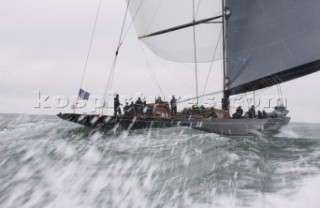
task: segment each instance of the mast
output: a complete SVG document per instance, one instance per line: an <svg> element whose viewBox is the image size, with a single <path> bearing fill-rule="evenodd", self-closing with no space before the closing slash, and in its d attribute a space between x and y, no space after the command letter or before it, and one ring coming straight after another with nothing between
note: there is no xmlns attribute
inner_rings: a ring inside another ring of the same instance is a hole
<svg viewBox="0 0 320 208"><path fill-rule="evenodd" d="M197 62L204 63L222 59L219 57L215 58L213 52L214 43L213 38L223 36L223 83L223 92L222 109L229 110L229 97L232 95L250 92L275 85L307 75L315 72L320 71L320 41L316 41L319 36L319 27L320 13L315 11L320 10L320 1L312 0L294 4L290 1L283 1L280 5L278 0L268 0L268 8L264 9L255 1L225 0L215 1L211 0L203 1L198 5L202 20L190 21L191 0L161 1L126 0L131 2L130 11L135 20L136 30L139 38L143 39L144 43L157 55L167 60L190 63L194 61L194 43L190 37L191 26L200 25L197 34ZM222 31L218 33L209 23L215 23L218 18L222 18ZM212 17L218 11L220 16ZM163 34L168 34L162 37L155 37ZM143 1L144 6L140 7Z"/></svg>
<svg viewBox="0 0 320 208"><path fill-rule="evenodd" d="M192 10L193 16L193 38L194 50L194 54L195 70L195 76L196 92L196 98L197 96L196 102L197 106L199 104L198 91L198 72L197 55L197 51L196 40L196 36L195 19L195 1L193 0L192 5L193 3L193 12Z"/></svg>
<svg viewBox="0 0 320 208"><path fill-rule="evenodd" d="M135 18L138 13L138 19L135 23L139 39L145 39L144 42L148 45L150 49L163 58L174 61L183 62L209 62L215 59L212 48L214 43L213 39L216 34L219 42L222 35L223 37L223 94L222 107L225 111L229 109L229 104L230 88L229 90L230 81L228 81L229 73L227 73L227 54L226 40L227 34L226 21L230 14L230 10L225 8L229 1L238 1L236 0L228 0L211 1L213 0L204 1L201 5L201 17L205 18L203 19L195 21L195 0L189 0L188 3L183 4L174 3L169 0L167 4L159 0L159 5L155 6L152 2L147 3L146 4L141 11L138 3L142 0L132 0L136 2L136 6L131 8L131 12ZM193 28L193 38L192 42L189 35L183 35L183 31L188 32L192 32L189 30L182 30L194 26L202 24L202 26L198 28L200 32L195 34L195 28ZM205 23L222 23L222 30L218 33L211 25ZM190 18L189 10L193 10L193 18L192 22L187 22ZM151 38L159 35L168 34L166 33L173 33L161 38ZM215 8L220 14L219 16L213 16ZM185 12L179 12L181 4L183 5ZM197 41L199 35L199 48L196 44L195 38ZM163 18L154 18L155 14L158 16L163 15ZM196 89L196 98L199 98L198 89ZM223 21L215 22L214 20L220 19L221 17ZM196 83L197 81L197 69L195 69ZM182 0L176 1L180 3L185 2ZM180 30L177 34L172 32ZM198 11L200 3L198 5L197 11ZM179 14L179 18L175 17ZM222 59L220 57L216 60ZM194 4L188 4L192 2ZM161 7L159 6L161 2Z"/></svg>
<svg viewBox="0 0 320 208"><path fill-rule="evenodd" d="M225 0L222 0L222 22L223 48L223 92L222 105L222 109L228 111L229 111L229 93L227 92L228 88L228 83L229 85L227 78L227 59L226 40L226 15Z"/></svg>

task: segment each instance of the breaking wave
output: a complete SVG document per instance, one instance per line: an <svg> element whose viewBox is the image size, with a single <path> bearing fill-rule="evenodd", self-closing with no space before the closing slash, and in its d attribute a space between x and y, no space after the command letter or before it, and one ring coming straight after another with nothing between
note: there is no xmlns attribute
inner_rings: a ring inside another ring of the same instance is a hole
<svg viewBox="0 0 320 208"><path fill-rule="evenodd" d="M248 138L244 137L230 138L201 132L186 128L154 129L147 131L127 132L117 135L91 131L78 125L66 122L52 116L7 115L2 114L0 123L0 207L142 207L290 207L318 207L320 201L318 188L320 184L320 154L319 125L294 123L276 137L264 138Z"/></svg>

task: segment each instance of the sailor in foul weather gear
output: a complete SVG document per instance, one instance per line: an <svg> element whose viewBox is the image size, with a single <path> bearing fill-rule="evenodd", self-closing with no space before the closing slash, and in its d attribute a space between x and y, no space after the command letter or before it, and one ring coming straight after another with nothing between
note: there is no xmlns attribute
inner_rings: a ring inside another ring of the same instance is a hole
<svg viewBox="0 0 320 208"><path fill-rule="evenodd" d="M171 110L171 116L172 116L176 115L177 111L177 101L174 95L173 94L171 101L170 100Z"/></svg>
<svg viewBox="0 0 320 208"><path fill-rule="evenodd" d="M142 102L140 97L137 98L139 99L135 102L135 106L136 105L142 106L143 102Z"/></svg>
<svg viewBox="0 0 320 208"><path fill-rule="evenodd" d="M268 118L268 115L264 109L262 112L262 118Z"/></svg>
<svg viewBox="0 0 320 208"><path fill-rule="evenodd" d="M160 96L155 100L156 105L157 104L162 104L163 103Z"/></svg>
<svg viewBox="0 0 320 208"><path fill-rule="evenodd" d="M120 105L122 105L119 100L119 96L117 93L116 96L114 99L114 116L117 116L117 112L120 116L121 114L121 110Z"/></svg>
<svg viewBox="0 0 320 208"><path fill-rule="evenodd" d="M124 115L129 115L130 106L129 105L127 101L126 104L123 109L124 111Z"/></svg>
<svg viewBox="0 0 320 208"><path fill-rule="evenodd" d="M241 106L238 106L235 113L233 114L233 118L241 118L243 114L243 110Z"/></svg>
<svg viewBox="0 0 320 208"><path fill-rule="evenodd" d="M253 104L249 110L249 118L256 118L256 114L255 107Z"/></svg>

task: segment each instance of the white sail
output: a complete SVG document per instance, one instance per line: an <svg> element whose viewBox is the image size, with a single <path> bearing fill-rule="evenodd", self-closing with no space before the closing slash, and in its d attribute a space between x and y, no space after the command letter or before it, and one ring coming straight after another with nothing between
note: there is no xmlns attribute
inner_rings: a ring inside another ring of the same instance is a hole
<svg viewBox="0 0 320 208"><path fill-rule="evenodd" d="M137 33L139 37L170 28L201 20L221 15L221 0L191 0L127 0L132 18L133 18ZM152 51L161 57L170 60L180 62L195 62L194 51L194 35L192 26L182 29L155 36L144 38L142 39L149 47ZM222 59L222 33L221 35L222 26L221 22L222 18L206 23L195 26L195 37L197 58L197 62L209 62L213 60L217 60Z"/></svg>

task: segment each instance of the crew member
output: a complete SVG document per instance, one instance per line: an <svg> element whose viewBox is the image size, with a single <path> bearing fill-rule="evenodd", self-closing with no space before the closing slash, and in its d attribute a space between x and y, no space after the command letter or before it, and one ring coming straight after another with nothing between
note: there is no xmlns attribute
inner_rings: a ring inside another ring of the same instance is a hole
<svg viewBox="0 0 320 208"><path fill-rule="evenodd" d="M137 98L139 99L135 102L135 106L136 105L142 106L143 102L142 102L140 97Z"/></svg>
<svg viewBox="0 0 320 208"><path fill-rule="evenodd" d="M268 118L268 115L264 109L262 112L262 118Z"/></svg>
<svg viewBox="0 0 320 208"><path fill-rule="evenodd" d="M177 111L177 101L174 95L173 94L171 101L170 100L171 110L171 116L172 116L176 115Z"/></svg>
<svg viewBox="0 0 320 208"><path fill-rule="evenodd" d="M133 101L132 100L129 106L129 115L132 116L134 115L135 111L135 105Z"/></svg>
<svg viewBox="0 0 320 208"><path fill-rule="evenodd" d="M249 110L249 118L256 118L256 114L255 107L253 104Z"/></svg>
<svg viewBox="0 0 320 208"><path fill-rule="evenodd" d="M162 101L160 96L156 99L155 103L158 104L162 104Z"/></svg>
<svg viewBox="0 0 320 208"><path fill-rule="evenodd" d="M121 115L121 110L120 105L122 105L119 100L119 96L117 93L116 96L114 99L114 116L116 117L118 112L119 115Z"/></svg>
<svg viewBox="0 0 320 208"><path fill-rule="evenodd" d="M124 110L124 114L127 115L129 114L130 107L127 101L126 104L123 109Z"/></svg>
<svg viewBox="0 0 320 208"><path fill-rule="evenodd" d="M241 118L243 113L243 110L241 106L238 106L235 113L233 114L233 118Z"/></svg>

